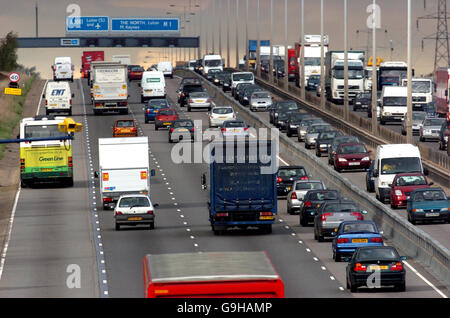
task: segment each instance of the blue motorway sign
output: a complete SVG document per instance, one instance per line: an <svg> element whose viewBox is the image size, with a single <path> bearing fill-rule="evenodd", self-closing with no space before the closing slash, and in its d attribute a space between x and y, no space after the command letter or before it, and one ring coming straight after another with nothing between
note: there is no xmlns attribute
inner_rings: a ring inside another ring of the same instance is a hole
<svg viewBox="0 0 450 318"><path fill-rule="evenodd" d="M179 32L179 18L111 18L111 31L114 32L169 32L174 33Z"/></svg>
<svg viewBox="0 0 450 318"><path fill-rule="evenodd" d="M109 29L109 17L105 16L68 16L66 19L66 32L107 32Z"/></svg>

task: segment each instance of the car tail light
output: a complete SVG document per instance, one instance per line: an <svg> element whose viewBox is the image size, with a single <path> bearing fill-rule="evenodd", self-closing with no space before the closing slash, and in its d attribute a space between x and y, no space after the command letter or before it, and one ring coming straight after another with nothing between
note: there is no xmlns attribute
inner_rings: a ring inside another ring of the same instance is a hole
<svg viewBox="0 0 450 318"><path fill-rule="evenodd" d="M147 214L153 214L154 213L153 210L149 210L148 212L147 210Z"/></svg>
<svg viewBox="0 0 450 318"><path fill-rule="evenodd" d="M170 132L174 132L174 128L170 128Z"/></svg>
<svg viewBox="0 0 450 318"><path fill-rule="evenodd" d="M116 211L115 214L118 215L122 215L122 212L120 211Z"/></svg>
<svg viewBox="0 0 450 318"><path fill-rule="evenodd" d="M190 131L190 132L194 132L195 130L195 128L191 128Z"/></svg>
<svg viewBox="0 0 450 318"><path fill-rule="evenodd" d="M72 157L68 157L68 165L69 167L73 167Z"/></svg>
<svg viewBox="0 0 450 318"><path fill-rule="evenodd" d="M70 99L69 103L70 101L70 105L72 105L72 99Z"/></svg>
<svg viewBox="0 0 450 318"><path fill-rule="evenodd" d="M193 100L191 99L190 98L188 102L190 103L193 103Z"/></svg>
<svg viewBox="0 0 450 318"><path fill-rule="evenodd" d="M383 239L379 237L374 237L376 238L370 238L370 242L375 243L383 243Z"/></svg>
<svg viewBox="0 0 450 318"><path fill-rule="evenodd" d="M321 219L322 221L326 221L328 216L331 216L335 214L333 213L324 213L323 215L322 213Z"/></svg>
<svg viewBox="0 0 450 318"><path fill-rule="evenodd" d="M150 109L146 109L146 114L150 114Z"/></svg>
<svg viewBox="0 0 450 318"><path fill-rule="evenodd" d="M48 101L46 99L45 101L45 105L47 106L48 105Z"/></svg>
<svg viewBox="0 0 450 318"><path fill-rule="evenodd" d="M349 241L349 239L347 238L340 238L336 240L338 241L337 242L338 244L343 243L348 243Z"/></svg>
<svg viewBox="0 0 450 318"><path fill-rule="evenodd" d="M277 177L277 183L281 183L282 182L282 178L281 177Z"/></svg>
<svg viewBox="0 0 450 318"><path fill-rule="evenodd" d="M103 198L103 202L111 202L114 200L111 198Z"/></svg>
<svg viewBox="0 0 450 318"><path fill-rule="evenodd" d="M244 131L247 131L248 129L248 127L244 127Z"/></svg>
<svg viewBox="0 0 450 318"><path fill-rule="evenodd" d="M308 180L310 179L306 176L305 176L300 179L302 180Z"/></svg>
<svg viewBox="0 0 450 318"><path fill-rule="evenodd" d="M363 220L363 215L361 213L357 212L353 212L350 214L357 217L357 220Z"/></svg>
<svg viewBox="0 0 450 318"><path fill-rule="evenodd" d="M212 100L208 99L207 98L206 103L210 103L211 101Z"/></svg>
<svg viewBox="0 0 450 318"><path fill-rule="evenodd" d="M23 171L25 168L25 159L20 159L20 165L21 165L20 169Z"/></svg>
<svg viewBox="0 0 450 318"><path fill-rule="evenodd" d="M102 106L102 103L95 103L95 105L96 107L101 106Z"/></svg>
<svg viewBox="0 0 450 318"><path fill-rule="evenodd" d="M126 106L129 104L126 102L119 102L119 106Z"/></svg>
<svg viewBox="0 0 450 318"><path fill-rule="evenodd" d="M391 266L391 270L396 271L401 271L403 270L403 266L401 262L397 262L397 263Z"/></svg>
<svg viewBox="0 0 450 318"><path fill-rule="evenodd" d="M228 213L226 212L219 212L221 213L216 213L216 216L219 217L228 217Z"/></svg>
<svg viewBox="0 0 450 318"><path fill-rule="evenodd" d="M297 197L296 192L293 192L291 196L291 201L293 199L297 199Z"/></svg>
<svg viewBox="0 0 450 318"><path fill-rule="evenodd" d="M224 132L226 131L226 128L222 128L221 131Z"/></svg>
<svg viewBox="0 0 450 318"><path fill-rule="evenodd" d="M312 202L310 201L306 201L305 203L305 207L311 207L312 206Z"/></svg>
<svg viewBox="0 0 450 318"><path fill-rule="evenodd" d="M357 263L356 265L355 263L354 271L365 271L367 270L367 266L365 265L360 264L362 263Z"/></svg>
<svg viewBox="0 0 450 318"><path fill-rule="evenodd" d="M236 115L234 113L233 115L233 119L236 119Z"/></svg>
<svg viewBox="0 0 450 318"><path fill-rule="evenodd" d="M185 97L185 94L183 93L180 94L182 95L180 96Z"/></svg>

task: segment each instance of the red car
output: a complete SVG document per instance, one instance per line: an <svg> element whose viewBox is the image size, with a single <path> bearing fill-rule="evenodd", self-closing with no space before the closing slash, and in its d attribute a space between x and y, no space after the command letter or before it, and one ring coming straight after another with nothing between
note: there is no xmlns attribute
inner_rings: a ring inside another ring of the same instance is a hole
<svg viewBox="0 0 450 318"><path fill-rule="evenodd" d="M143 75L144 70L141 66L137 65L129 65L128 68L128 77L129 81L136 80L141 80Z"/></svg>
<svg viewBox="0 0 450 318"><path fill-rule="evenodd" d="M171 126L174 121L180 119L176 110L172 108L165 108L158 111L160 112L156 115L155 120L155 130L157 130L161 127L167 127Z"/></svg>
<svg viewBox="0 0 450 318"><path fill-rule="evenodd" d="M420 173L404 173L400 174L397 174L394 178L391 188L390 198L391 206L394 209L400 207L406 207L408 199L410 195L415 189L424 188L429 188L434 183L432 182L428 183L428 181L424 174Z"/></svg>
<svg viewBox="0 0 450 318"><path fill-rule="evenodd" d="M345 169L368 169L371 164L370 153L367 149L363 143L343 143L338 145L334 159L334 169L339 172Z"/></svg>

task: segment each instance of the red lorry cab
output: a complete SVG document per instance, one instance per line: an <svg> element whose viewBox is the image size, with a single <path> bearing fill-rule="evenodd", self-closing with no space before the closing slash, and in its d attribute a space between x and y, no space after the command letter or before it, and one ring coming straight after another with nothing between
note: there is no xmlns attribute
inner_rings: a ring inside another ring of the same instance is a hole
<svg viewBox="0 0 450 318"><path fill-rule="evenodd" d="M176 298L180 297L187 298L284 298L284 285L280 277L274 268L266 252L206 252L204 253L182 253L153 255L146 255L143 260L144 292L146 298Z"/></svg>
<svg viewBox="0 0 450 318"><path fill-rule="evenodd" d="M81 70L80 70L82 79L83 78L89 78L89 74L91 62L94 61L104 61L104 51L84 51L81 60Z"/></svg>

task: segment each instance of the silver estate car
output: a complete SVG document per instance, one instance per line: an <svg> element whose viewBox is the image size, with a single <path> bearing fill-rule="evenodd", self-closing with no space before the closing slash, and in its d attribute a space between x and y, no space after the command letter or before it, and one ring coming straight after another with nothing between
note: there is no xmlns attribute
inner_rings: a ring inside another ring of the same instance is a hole
<svg viewBox="0 0 450 318"><path fill-rule="evenodd" d="M292 214L301 210L303 206L303 200L306 194L310 190L322 190L327 189L325 185L322 181L318 180L299 180L294 182L292 189L287 195L287 213Z"/></svg>
<svg viewBox="0 0 450 318"><path fill-rule="evenodd" d="M272 106L272 98L268 92L262 91L258 91L253 93L250 97L249 106L250 104L250 109L251 111L264 110L264 111L268 110L268 108Z"/></svg>
<svg viewBox="0 0 450 318"><path fill-rule="evenodd" d="M439 134L441 127L443 123L446 119L444 118L425 118L420 127L419 134L420 141L425 141L426 139L430 139L439 140Z"/></svg>
<svg viewBox="0 0 450 318"><path fill-rule="evenodd" d="M315 146L316 142L316 140L320 132L324 131L333 130L333 128L330 124L324 123L317 123L319 124L314 124L309 127L305 135L305 148L310 149Z"/></svg>

